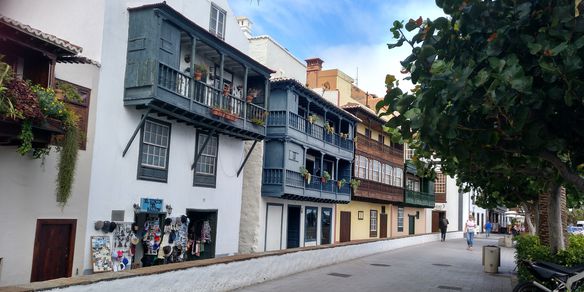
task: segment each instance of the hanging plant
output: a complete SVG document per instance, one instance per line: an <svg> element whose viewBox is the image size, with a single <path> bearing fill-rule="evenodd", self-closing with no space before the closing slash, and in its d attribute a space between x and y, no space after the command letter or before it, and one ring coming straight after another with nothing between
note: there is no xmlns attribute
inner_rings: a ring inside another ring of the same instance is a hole
<svg viewBox="0 0 584 292"><path fill-rule="evenodd" d="M34 136L32 130L32 123L30 120L26 120L22 123L22 127L21 132L18 137L21 141L21 145L17 148L17 152L24 156L28 153L33 150L32 146L32 142L34 138Z"/></svg>
<svg viewBox="0 0 584 292"><path fill-rule="evenodd" d="M323 176L322 174L321 180L324 184L325 183L332 178L331 177L331 176L329 172L325 171L323 171Z"/></svg>
<svg viewBox="0 0 584 292"><path fill-rule="evenodd" d="M340 179L342 180L338 180L337 183L338 189L340 189L345 185L346 181L345 179Z"/></svg>
<svg viewBox="0 0 584 292"><path fill-rule="evenodd" d="M301 174L307 182L309 185L311 181L311 175L310 173L305 167L301 166L300 168L300 172Z"/></svg>
<svg viewBox="0 0 584 292"><path fill-rule="evenodd" d="M71 195L71 191L74 179L79 145L79 130L75 127L67 127L61 147L58 167L57 184L56 197L57 195L57 201L61 207L64 207Z"/></svg>
<svg viewBox="0 0 584 292"><path fill-rule="evenodd" d="M361 181L356 179L351 179L350 181L350 185L354 193L355 192L356 192L361 183Z"/></svg>

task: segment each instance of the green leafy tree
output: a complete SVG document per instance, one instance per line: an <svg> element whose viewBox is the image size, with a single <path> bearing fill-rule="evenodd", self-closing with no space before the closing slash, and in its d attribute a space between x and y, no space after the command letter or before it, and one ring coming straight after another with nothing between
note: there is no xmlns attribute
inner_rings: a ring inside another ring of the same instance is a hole
<svg viewBox="0 0 584 292"><path fill-rule="evenodd" d="M574 1L503 0L497 1L463 0L437 0L436 4L449 16L433 20L411 19L406 23L395 21L391 30L397 42L389 45L389 49L407 44L412 47L412 53L401 63L416 87L412 92L404 92L396 86L397 82L393 76L386 77L387 93L384 100L377 105L378 110L385 108L392 109L380 115L393 115L387 125L396 139L402 139L414 146L419 159L441 158L440 163L447 173L454 174L474 187L489 190L487 201L495 199L510 202L533 197L538 191L556 194L550 197L550 233L562 233L558 196L561 184L579 192L584 192L584 114L584 17L576 15ZM515 188L532 181L528 193L511 195L500 187L506 182ZM561 238L552 243L552 252L562 247ZM405 31L413 32L413 36L408 38ZM530 177L524 182L523 176Z"/></svg>

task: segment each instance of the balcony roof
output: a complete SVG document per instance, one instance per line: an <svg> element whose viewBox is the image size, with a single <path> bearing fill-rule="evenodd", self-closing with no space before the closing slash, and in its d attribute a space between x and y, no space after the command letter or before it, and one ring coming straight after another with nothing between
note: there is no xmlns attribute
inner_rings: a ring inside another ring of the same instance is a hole
<svg viewBox="0 0 584 292"><path fill-rule="evenodd" d="M21 33L29 36L28 41L42 49L51 52L59 57L62 56L67 56L76 55L82 52L82 48L65 40L39 30L3 15L0 15L0 30L11 35L11 36L18 37Z"/></svg>
<svg viewBox="0 0 584 292"><path fill-rule="evenodd" d="M158 9L172 16L178 20L188 25L189 28L193 30L202 41L209 42L210 45L214 45L218 48L223 48L226 52L238 57L247 63L253 66L259 70L263 71L267 78L269 78L269 74L277 72L260 63L231 45L189 19L173 8L164 2L157 3L128 8L128 11L135 11L153 9Z"/></svg>
<svg viewBox="0 0 584 292"><path fill-rule="evenodd" d="M343 109L339 107L335 104L325 99L311 89L303 85L298 81L294 79L290 78L274 78L270 80L272 90L273 89L280 88L286 88L291 87L300 92L310 97L314 100L322 104L323 107L325 107L331 111L336 113L352 121L357 122L363 122L358 117Z"/></svg>
<svg viewBox="0 0 584 292"><path fill-rule="evenodd" d="M388 121L380 117L371 109L359 103L354 103L350 102L340 107L343 109L347 111L356 115L357 111L358 112L362 113L381 125L386 125L384 124Z"/></svg>

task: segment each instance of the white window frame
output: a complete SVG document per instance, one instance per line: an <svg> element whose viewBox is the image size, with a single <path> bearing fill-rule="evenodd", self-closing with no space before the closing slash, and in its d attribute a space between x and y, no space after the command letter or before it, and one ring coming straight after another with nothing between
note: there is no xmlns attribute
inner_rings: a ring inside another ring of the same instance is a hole
<svg viewBox="0 0 584 292"><path fill-rule="evenodd" d="M382 181L384 184L391 185L393 184L393 168L391 165L385 164L383 166L383 179Z"/></svg>
<svg viewBox="0 0 584 292"><path fill-rule="evenodd" d="M217 173L217 168L218 146L218 136L211 136L206 146L205 144L205 149L202 151L196 166L195 169L195 173L198 175L202 175L215 176ZM197 142L197 152L200 152L202 145L208 136L209 134L199 133L199 139ZM213 172L200 171L199 169L205 162L212 168ZM213 163L207 163L210 159Z"/></svg>
<svg viewBox="0 0 584 292"><path fill-rule="evenodd" d="M403 232L404 218L404 208L402 207L398 207L397 216L397 226L398 232Z"/></svg>
<svg viewBox="0 0 584 292"><path fill-rule="evenodd" d="M210 19L209 28L209 32L210 32L215 35L219 38L223 40L225 39L226 20L226 16L227 12L214 3L211 3ZM220 26L221 16L223 19L223 23L221 23L222 27L218 27ZM214 13L216 13L216 16L214 17Z"/></svg>
<svg viewBox="0 0 584 292"><path fill-rule="evenodd" d="M403 179L403 169L396 167L394 170L394 182L393 184L394 186L403 187L402 183Z"/></svg>
<svg viewBox="0 0 584 292"><path fill-rule="evenodd" d="M370 210L370 232L377 232L377 217L378 211L376 210Z"/></svg>
<svg viewBox="0 0 584 292"><path fill-rule="evenodd" d="M371 170L372 168L371 175L371 180L378 182L381 182L381 164L379 161L375 160L371 160L372 164Z"/></svg>
<svg viewBox="0 0 584 292"><path fill-rule="evenodd" d="M144 133L142 139L142 152L140 158L140 166L145 167L159 169L166 169L168 164L168 160L170 137L170 126L147 119L144 125ZM163 164L158 163L154 165L154 158L158 158L159 163L163 159ZM148 163L148 156L152 156L153 160L153 163ZM151 140L153 134L155 136L153 141ZM146 155L146 162L142 161ZM156 141L160 139L160 143ZM167 143L163 143L165 139ZM147 130L148 127L151 130ZM157 131L161 129L161 132ZM147 142L147 137L149 138Z"/></svg>

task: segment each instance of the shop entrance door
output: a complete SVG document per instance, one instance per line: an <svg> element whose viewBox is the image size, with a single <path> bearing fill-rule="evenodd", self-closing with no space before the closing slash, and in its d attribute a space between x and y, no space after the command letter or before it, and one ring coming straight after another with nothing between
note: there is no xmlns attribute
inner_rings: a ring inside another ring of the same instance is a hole
<svg viewBox="0 0 584 292"><path fill-rule="evenodd" d="M416 216L410 215L408 215L409 223L409 235L414 235L415 233L415 222Z"/></svg>
<svg viewBox="0 0 584 292"><path fill-rule="evenodd" d="M300 217L301 213L300 210L300 206L296 206L288 205L287 224L287 244L286 249L300 247Z"/></svg>
<svg viewBox="0 0 584 292"><path fill-rule="evenodd" d="M187 209L187 216L190 221L188 231L188 238L195 241L191 250L187 251L187 256L189 260L194 260L214 258L215 256L217 225L217 210L199 210ZM210 228L210 234L206 234L204 230ZM198 240L199 243L198 254L196 245Z"/></svg>
<svg viewBox="0 0 584 292"><path fill-rule="evenodd" d="M439 230L440 212L436 211L432 211L432 232L438 232L441 230Z"/></svg>
<svg viewBox="0 0 584 292"><path fill-rule="evenodd" d="M381 213L380 216L380 238L387 238L387 227L388 215L385 213Z"/></svg>
<svg viewBox="0 0 584 292"><path fill-rule="evenodd" d="M33 261L31 275L31 282L42 281L65 277L71 277L74 252L76 225L76 219L37 219L36 233L33 254Z"/></svg>
<svg viewBox="0 0 584 292"><path fill-rule="evenodd" d="M341 211L340 214L340 242L347 242L351 240L350 238L351 230L351 212Z"/></svg>

